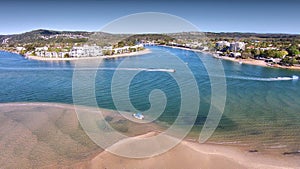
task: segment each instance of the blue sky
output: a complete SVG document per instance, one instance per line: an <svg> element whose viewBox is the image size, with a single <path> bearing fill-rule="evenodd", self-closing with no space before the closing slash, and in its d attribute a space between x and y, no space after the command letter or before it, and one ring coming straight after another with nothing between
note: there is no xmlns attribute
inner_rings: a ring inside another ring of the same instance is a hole
<svg viewBox="0 0 300 169"><path fill-rule="evenodd" d="M13 0L9 1L0 1L0 22L1 20L0 34L6 34L19 33L39 29L66 30L98 31L106 24L120 17L131 14L141 12L160 12L172 14L183 18L195 24L201 31L220 32L247 32L270 33L291 33L300 34L300 21L299 23L300 14L299 10L300 6L300 2L289 0L282 1L278 0L272 1L271 0L261 1L256 0L252 1L232 0L223 1L219 0L215 1L196 1L184 0L166 1L162 0L158 1L152 0L131 0L127 1L115 0L89 0L85 1L73 0L51 0L42 1L32 0L30 1Z"/></svg>

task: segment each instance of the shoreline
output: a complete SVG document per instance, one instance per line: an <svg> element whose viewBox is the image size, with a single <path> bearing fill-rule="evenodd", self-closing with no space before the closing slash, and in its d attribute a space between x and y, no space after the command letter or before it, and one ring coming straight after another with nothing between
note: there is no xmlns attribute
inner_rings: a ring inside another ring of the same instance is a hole
<svg viewBox="0 0 300 169"><path fill-rule="evenodd" d="M206 168L264 168L273 169L282 168L280 169L297 168L300 166L299 159L296 157L291 158L283 156L279 157L271 154L266 154L258 152L252 152L245 150L245 148L235 145L222 145L210 143L199 143L195 141L191 141L184 139L176 146L164 153L145 158L137 159L126 158L115 155L106 150L91 158L92 159L88 163L89 168L104 168L109 166L109 168L115 168L119 165L117 161L124 161L123 165L127 168L137 167L139 163L143 163L143 167L148 166L145 168L163 168L173 166L170 168L192 168L196 165ZM126 139L121 140L108 148L119 149L128 149L128 147L132 146L132 141L143 139L154 136L161 132L152 131L147 133ZM156 161L154 165L152 161ZM160 165L163 161L164 165Z"/></svg>
<svg viewBox="0 0 300 169"><path fill-rule="evenodd" d="M73 58L48 58L36 56L25 56L25 58L30 60L47 61L70 61L85 60L102 59L115 59L125 57L129 57L134 56L143 55L151 53L151 51L152 50L144 48L146 49L140 51L128 53L118 54L112 55L108 55L95 57L91 57Z"/></svg>
<svg viewBox="0 0 300 169"><path fill-rule="evenodd" d="M295 168L300 167L299 157L295 156L279 156L271 153L255 152L250 152L249 148L237 145L221 145L207 142L202 144L192 140L184 139L177 146L163 154L143 159L133 159L116 156L106 151L100 151L100 147L90 152L88 156L80 160L61 164L59 165L86 166L83 168L115 168L122 165L118 162L123 161L125 168L132 168L135 166L140 166L141 164L147 168L166 168L161 164L165 162L168 166L173 166L173 168L192 168L193 166L202 164L206 168L214 168L218 167L233 168ZM23 124L17 126L21 127L26 122L30 126L45 126L38 118L32 121L29 117L31 116L35 117L35 115L30 113L38 108L38 111L45 109L47 113L47 118L52 119L54 118L59 120L64 119L64 121L60 121L60 123L77 128L74 124L77 120L74 110L74 105L70 104L39 102L18 102L14 103L1 103L0 108L4 114L6 113L5 117L10 117L10 113L12 119L23 119L25 117L23 111L25 110L25 114L30 119L23 121L17 121L11 125L18 123ZM138 133L134 130L135 134L129 138L137 139L150 137L161 132L160 130L155 130L150 127L158 124L152 124L147 127L149 130ZM114 110L102 109L96 110L95 108L84 106L80 106L80 108L93 112L95 110L97 111L102 110L105 116L110 116L118 119L118 115L114 114ZM126 140L121 140L111 146L118 148L128 147ZM66 111L73 114L71 119L58 114L58 112L64 112ZM132 128L145 128L146 123L138 126L131 126ZM61 146L66 145L62 141ZM27 127L23 128L28 131ZM52 132L54 135L56 132ZM24 117L20 118L18 116Z"/></svg>
<svg viewBox="0 0 300 169"><path fill-rule="evenodd" d="M213 54L215 53L203 51L198 49L193 49L181 47L174 46L160 45L159 46L172 48L185 50L188 51L198 52L206 54L212 55L212 57L219 59L227 60L228 61L237 62L237 63L241 62L241 64L244 64L258 66L272 68L277 68L291 70L300 70L300 67L290 66L283 66L276 64L271 66L266 63L266 62L262 60L248 59L236 59L231 57L225 56L218 56L218 57Z"/></svg>
<svg viewBox="0 0 300 169"><path fill-rule="evenodd" d="M258 66L272 68L276 68L290 70L300 70L300 67L290 66L282 66L277 64L271 65L267 65L269 64L262 60L248 59L236 59L231 57L225 56L220 56L218 57L212 56L216 58L230 61L235 62L242 64L244 64Z"/></svg>

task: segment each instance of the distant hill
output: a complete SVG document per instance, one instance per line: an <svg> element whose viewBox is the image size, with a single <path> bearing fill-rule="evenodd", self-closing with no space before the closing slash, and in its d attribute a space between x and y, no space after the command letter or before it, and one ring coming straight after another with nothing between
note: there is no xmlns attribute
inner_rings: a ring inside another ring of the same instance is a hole
<svg viewBox="0 0 300 169"><path fill-rule="evenodd" d="M88 42L92 43L98 40L101 40L97 42L99 43L108 44L114 42L118 42L120 39L125 38L129 36L123 35L118 35L101 32L96 32L74 31L60 31L50 30L38 29L40 30L35 30L28 32L19 34L7 35L0 35L0 44L17 44L38 43L42 44L57 43L84 43Z"/></svg>
<svg viewBox="0 0 300 169"><path fill-rule="evenodd" d="M293 40L291 39L297 40L295 39L300 40L300 34L286 34L264 33L245 33L233 32L228 33L224 32L218 33L207 32L206 35L207 37L212 38L220 38L218 37L227 38L233 38L250 39L278 39L276 40L281 39L288 40L286 39Z"/></svg>
<svg viewBox="0 0 300 169"><path fill-rule="evenodd" d="M69 38L79 42L87 41L87 39L91 33L89 32L80 32L62 31L58 31L48 30L38 29L40 30L36 30L29 32L19 34L9 35L0 35L0 42L2 42L2 43L6 40L8 44L12 44L21 43L19 44L28 43L42 43L61 42L68 42Z"/></svg>
<svg viewBox="0 0 300 169"><path fill-rule="evenodd" d="M247 39L266 40L285 40L283 41L290 40L300 40L300 34L284 34L264 33L250 33L230 32L223 32L219 33L211 32L182 32L180 33L172 33L168 34L168 35L177 39L189 39L194 40L192 39L197 39L205 37L209 39L240 39L242 40Z"/></svg>
<svg viewBox="0 0 300 169"><path fill-rule="evenodd" d="M100 45L110 45L122 41L147 40L155 40L159 39L168 41L176 39L191 40L198 40L203 38L214 39L216 40L221 39L234 39L243 40L247 39L266 40L270 41L274 40L278 41L300 41L300 34L273 34L251 33L242 33L236 32L232 33L220 32L222 33L204 32L186 32L163 34L139 34L135 35L125 34L113 34L102 32L71 31L61 31L40 29L24 33L19 34L7 35L0 35L0 44L6 44L10 45L32 43L48 44L51 43L96 43Z"/></svg>

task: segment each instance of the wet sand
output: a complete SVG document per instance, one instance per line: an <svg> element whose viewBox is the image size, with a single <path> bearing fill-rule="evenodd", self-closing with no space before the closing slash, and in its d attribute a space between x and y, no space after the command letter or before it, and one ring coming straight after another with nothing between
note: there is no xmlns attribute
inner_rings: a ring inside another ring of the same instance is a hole
<svg viewBox="0 0 300 169"><path fill-rule="evenodd" d="M299 157L275 156L258 152L250 152L244 148L236 146L232 146L209 144L200 144L196 142L185 140L168 152L148 158L136 159L122 157L114 155L104 150L98 146L86 135L78 121L77 116L72 105L49 103L5 103L0 105L0 164L1 168L209 168L300 168ZM123 125L120 131L127 135L133 136L129 140L150 137L159 133L161 128L154 124L137 124L128 122L129 123L121 123L126 125L127 130L123 130ZM109 117L110 124L116 125L120 120L124 120L116 111L101 109L104 117ZM111 146L117 149L128 148L130 141L125 139ZM95 111L94 109L83 107L85 109Z"/></svg>
<svg viewBox="0 0 300 169"><path fill-rule="evenodd" d="M209 144L203 144L195 143L187 141L182 141L179 145L167 152L163 154L154 157L141 159L136 159L122 158L105 151L101 153L94 158L90 161L84 164L89 168L117 168L121 166L124 168L170 168L174 169L191 168L229 168L227 169L238 168L240 169L245 168L261 168L265 169L272 168L300 168L299 164L296 160L284 159L276 157L247 152L242 150L237 147L229 146L224 146ZM127 146L125 144L118 146Z"/></svg>

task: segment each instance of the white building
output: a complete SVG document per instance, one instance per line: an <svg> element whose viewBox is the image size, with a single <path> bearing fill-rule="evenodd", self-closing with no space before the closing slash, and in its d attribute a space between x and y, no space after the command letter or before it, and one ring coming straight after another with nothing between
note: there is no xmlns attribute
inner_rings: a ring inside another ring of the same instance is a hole
<svg viewBox="0 0 300 169"><path fill-rule="evenodd" d="M83 47L73 47L70 52L70 56L73 57L84 57L84 52Z"/></svg>
<svg viewBox="0 0 300 169"><path fill-rule="evenodd" d="M245 50L245 43L243 42L232 42L234 43L230 43L230 47L229 50L234 51Z"/></svg>
<svg viewBox="0 0 300 169"><path fill-rule="evenodd" d="M104 45L103 50L109 50L109 51L113 50L113 47L111 46L105 46Z"/></svg>
<svg viewBox="0 0 300 169"><path fill-rule="evenodd" d="M216 43L216 47L221 47L219 48L228 47L230 46L230 43L226 41L219 41Z"/></svg>
<svg viewBox="0 0 300 169"><path fill-rule="evenodd" d="M45 52L45 56L43 57L52 58L58 58L58 53L56 52Z"/></svg>
<svg viewBox="0 0 300 169"><path fill-rule="evenodd" d="M115 48L113 49L115 54L128 53L129 52L129 48L131 47L127 46L123 46L125 47Z"/></svg>
<svg viewBox="0 0 300 169"><path fill-rule="evenodd" d="M16 47L16 49L19 53L20 52L27 49L24 48L24 47Z"/></svg>
<svg viewBox="0 0 300 169"><path fill-rule="evenodd" d="M7 44L8 43L10 38L5 38L2 42L2 44Z"/></svg>
<svg viewBox="0 0 300 169"><path fill-rule="evenodd" d="M268 47L264 48L258 48L256 49L264 51L269 50L278 50L278 48L274 47Z"/></svg>
<svg viewBox="0 0 300 169"><path fill-rule="evenodd" d="M233 57L237 58L242 56L242 54L238 52L231 52L229 56L232 57Z"/></svg>
<svg viewBox="0 0 300 169"><path fill-rule="evenodd" d="M36 53L38 51L48 51L48 47L44 46L45 47L36 47L35 49Z"/></svg>
<svg viewBox="0 0 300 169"><path fill-rule="evenodd" d="M70 52L70 56L73 57L91 57L102 56L102 51L101 47L95 45L91 46L86 45L79 47L73 47Z"/></svg>
<svg viewBox="0 0 300 169"><path fill-rule="evenodd" d="M47 52L43 51L35 51L36 56L45 57L45 53Z"/></svg>
<svg viewBox="0 0 300 169"><path fill-rule="evenodd" d="M96 57L97 56L102 56L102 50L100 46L95 45L91 46L85 45L83 47L84 53L88 56Z"/></svg>
<svg viewBox="0 0 300 169"><path fill-rule="evenodd" d="M65 54L69 54L69 52L59 52L58 55L59 58L63 58L67 55Z"/></svg>
<svg viewBox="0 0 300 169"><path fill-rule="evenodd" d="M200 48L202 49L201 50L205 51L209 51L209 47L208 46L204 46Z"/></svg>
<svg viewBox="0 0 300 169"><path fill-rule="evenodd" d="M58 58L58 53L56 52L40 51L37 51L35 52L36 56L50 58Z"/></svg>

